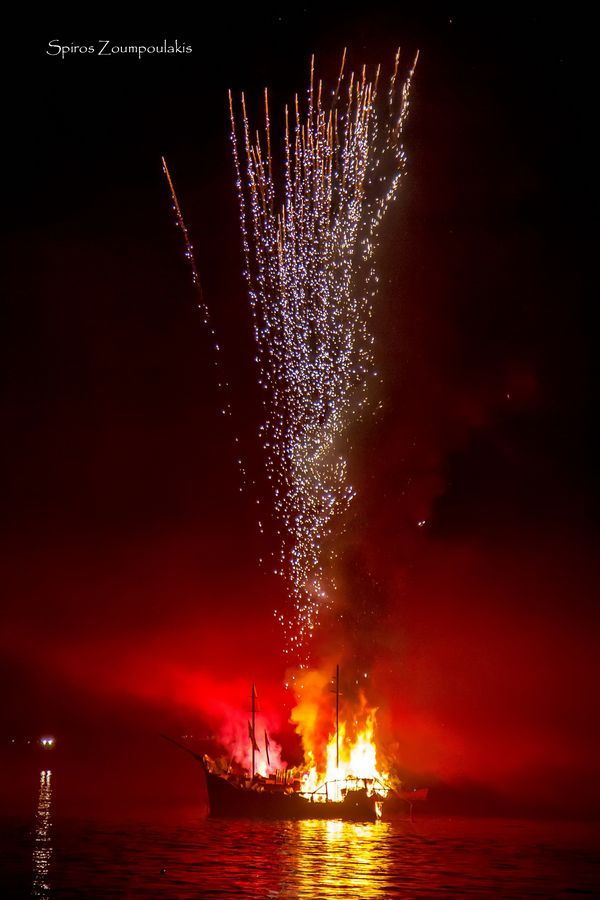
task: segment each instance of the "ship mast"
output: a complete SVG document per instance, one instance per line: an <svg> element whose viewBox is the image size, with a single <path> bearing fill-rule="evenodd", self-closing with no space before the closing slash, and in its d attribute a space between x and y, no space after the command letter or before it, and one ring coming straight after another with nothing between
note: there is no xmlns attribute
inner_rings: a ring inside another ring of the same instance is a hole
<svg viewBox="0 0 600 900"><path fill-rule="evenodd" d="M336 769L339 769L339 663L336 666L336 735Z"/></svg>
<svg viewBox="0 0 600 900"><path fill-rule="evenodd" d="M252 782L254 781L255 773L255 749L256 745L255 734L256 697L256 691L255 684L252 682L251 703L252 731L251 739L252 747Z"/></svg>

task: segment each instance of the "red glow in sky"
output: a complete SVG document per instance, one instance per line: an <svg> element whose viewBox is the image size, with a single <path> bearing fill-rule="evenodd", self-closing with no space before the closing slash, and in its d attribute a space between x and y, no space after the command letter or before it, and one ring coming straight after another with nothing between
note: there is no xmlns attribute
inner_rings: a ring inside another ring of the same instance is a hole
<svg viewBox="0 0 600 900"><path fill-rule="evenodd" d="M274 610L282 601L281 584L256 565L266 548L257 536L253 496L241 493L227 423L222 421L207 349L163 183L159 157L164 153L174 170L223 351L250 471L260 480L261 459L253 448L260 412L252 360L254 350L240 255L236 202L226 130L226 88L240 86L257 96L267 81L285 97L302 84L310 51L332 67L344 43L372 47L373 58L390 58L399 32L421 53L406 139L410 162L404 199L383 237L381 294L374 326L383 381L381 415L356 435L352 479L359 492L341 551L339 622L328 623L315 647L324 665L368 666L370 700L379 706L383 742L414 778L458 786L472 781L517 802L581 812L599 805L593 686L597 683L595 533L588 501L596 465L588 449L590 347L580 294L578 212L571 181L579 125L567 99L570 57L522 21L466 19L449 30L447 18L390 15L368 23L350 16L343 35L332 21L317 35L296 29L283 44L269 28L252 41L234 31L228 45L189 60L189 77L166 76L150 62L125 96L120 68L105 76L75 60L68 76L41 76L32 103L7 110L14 122L6 200L8 298L3 340L3 494L0 561L4 598L0 634L5 732L56 733L79 761L135 744L137 766L170 789L170 747L152 751L160 731L220 734L233 717L243 731L251 681L256 681L265 721L290 762L297 751ZM556 156L556 109L562 109L570 139ZM77 140L73 138L72 109L78 109Z"/></svg>

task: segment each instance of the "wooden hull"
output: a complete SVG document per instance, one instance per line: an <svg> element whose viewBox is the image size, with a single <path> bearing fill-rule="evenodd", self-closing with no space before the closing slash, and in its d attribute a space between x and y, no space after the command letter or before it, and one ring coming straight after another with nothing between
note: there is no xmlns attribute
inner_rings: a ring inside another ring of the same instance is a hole
<svg viewBox="0 0 600 900"><path fill-rule="evenodd" d="M376 810L375 799L367 796L365 791L350 791L342 802L314 802L298 794L273 793L237 787L221 777L206 771L206 776L210 815L216 817L299 820L308 819L339 819L351 821L374 821L378 818Z"/></svg>

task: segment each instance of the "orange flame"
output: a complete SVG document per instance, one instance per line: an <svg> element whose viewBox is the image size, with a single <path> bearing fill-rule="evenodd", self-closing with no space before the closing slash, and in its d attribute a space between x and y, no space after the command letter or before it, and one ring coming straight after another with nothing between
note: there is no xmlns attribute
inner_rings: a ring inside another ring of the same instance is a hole
<svg viewBox="0 0 600 900"><path fill-rule="evenodd" d="M339 728L336 741L335 717L332 713L331 694L326 689L329 680L320 672L313 671L304 673L297 687L299 700L290 717L303 743L305 762L301 776L302 792L312 794L315 801L342 800L346 790L366 787L368 794L376 792L382 796L387 794L388 775L382 760L378 759L376 736L376 719L377 709L368 705L365 695L361 691L357 706L353 707L346 701L340 715ZM323 733L324 721L327 728L326 737Z"/></svg>

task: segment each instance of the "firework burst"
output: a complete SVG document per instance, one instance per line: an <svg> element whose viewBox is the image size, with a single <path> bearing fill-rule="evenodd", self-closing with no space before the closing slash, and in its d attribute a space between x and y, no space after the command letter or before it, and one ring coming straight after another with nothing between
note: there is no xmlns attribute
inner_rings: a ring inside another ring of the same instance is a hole
<svg viewBox="0 0 600 900"><path fill-rule="evenodd" d="M349 437L354 424L370 408L370 383L378 377L374 367L373 337L370 322L377 281L374 258L381 221L398 192L406 161L401 136L409 105L409 93L414 63L404 83L399 83L399 51L386 90L380 91L380 71L345 74L345 51L337 83L331 91L314 78L314 59L305 103L296 95L293 109L285 108L284 156L279 177L273 164L268 93L264 94L264 128L252 134L243 93L238 117L230 94L231 132L240 208L242 239L257 350L259 382L263 392L265 419L260 429L280 543L276 572L285 577L292 611L277 614L286 631L286 652L302 663L323 606L330 603L334 585L330 574L335 542L355 493L349 479Z"/></svg>

